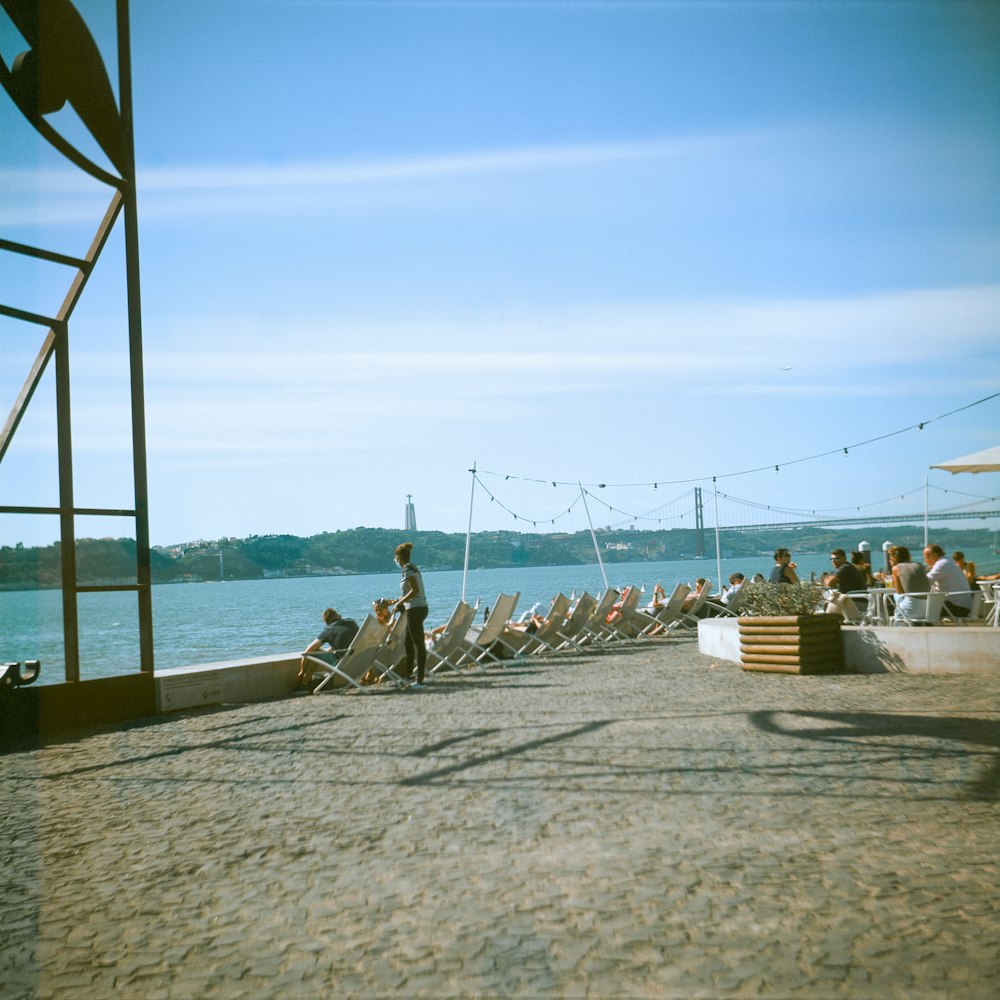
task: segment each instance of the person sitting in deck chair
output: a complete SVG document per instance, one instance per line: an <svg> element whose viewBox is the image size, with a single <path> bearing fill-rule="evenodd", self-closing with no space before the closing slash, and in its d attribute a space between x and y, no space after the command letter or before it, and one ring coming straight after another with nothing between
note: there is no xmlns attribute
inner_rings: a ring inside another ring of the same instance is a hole
<svg viewBox="0 0 1000 1000"><path fill-rule="evenodd" d="M311 655L331 663L336 663L347 649L360 628L353 619L344 619L334 608L326 608L322 615L325 627L313 642L303 651L297 680L300 687L307 687L311 680L312 670L306 657ZM330 647L330 652L322 651L325 644Z"/></svg>

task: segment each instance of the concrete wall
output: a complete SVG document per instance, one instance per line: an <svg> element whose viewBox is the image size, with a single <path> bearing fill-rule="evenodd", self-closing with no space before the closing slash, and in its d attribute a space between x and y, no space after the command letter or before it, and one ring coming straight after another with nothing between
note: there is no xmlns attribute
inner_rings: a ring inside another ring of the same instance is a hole
<svg viewBox="0 0 1000 1000"><path fill-rule="evenodd" d="M300 653L288 653L271 656L218 662L156 671L155 678L157 712L165 712L216 704L256 702L289 695L295 690L300 657Z"/></svg>
<svg viewBox="0 0 1000 1000"><path fill-rule="evenodd" d="M979 626L897 627L884 628L845 626L841 629L845 665L848 670L857 673L880 673L896 671L928 673L1000 672L1000 629ZM710 656L740 663L738 621L732 618L700 620L698 627L699 651Z"/></svg>

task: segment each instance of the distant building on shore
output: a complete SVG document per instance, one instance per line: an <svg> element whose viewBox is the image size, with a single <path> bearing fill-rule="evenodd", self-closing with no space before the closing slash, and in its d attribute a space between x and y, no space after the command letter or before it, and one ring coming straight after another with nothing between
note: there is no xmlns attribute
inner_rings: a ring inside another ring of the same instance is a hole
<svg viewBox="0 0 1000 1000"><path fill-rule="evenodd" d="M415 513L415 508L412 502L412 495L407 494L407 502L405 506L404 527L405 531L416 531L417 527Z"/></svg>

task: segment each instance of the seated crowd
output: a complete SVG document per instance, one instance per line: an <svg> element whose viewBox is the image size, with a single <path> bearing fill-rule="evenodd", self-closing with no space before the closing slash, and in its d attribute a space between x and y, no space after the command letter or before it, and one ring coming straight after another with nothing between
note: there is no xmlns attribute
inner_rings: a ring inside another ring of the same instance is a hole
<svg viewBox="0 0 1000 1000"><path fill-rule="evenodd" d="M943 609L950 619L967 619L974 606L977 581L1000 580L1000 573L977 577L974 563L967 561L959 550L949 559L940 545L932 544L923 549L923 562L915 562L906 546L893 546L888 553L890 572L882 581L873 576L865 554L856 550L849 559L844 549L834 549L830 554L833 569L820 579L826 591L826 611L840 614L847 622L859 622L863 617L856 601L868 601L870 588L880 583L891 585L895 622L925 618L926 599L921 596L936 592L944 593ZM679 610L681 618L691 625L699 618L740 613L747 583L765 583L761 573L749 581L744 573L731 573L727 585L716 595L710 596L711 582L702 577L681 591L687 591ZM327 608L323 613L324 628L303 652L298 679L300 686L308 686L311 678L310 657L335 664L348 648L359 629L355 620L343 618L335 609ZM794 585L800 582L790 551L782 547L774 552L774 565L766 582ZM506 623L511 632L532 635L548 623L537 604L517 620ZM629 601L633 587L622 588L604 620L610 627L622 622L629 607L636 608L635 598ZM669 600L661 584L655 584L651 601L637 612L651 621L668 607ZM373 602L373 615L382 625L390 622L396 601L384 598ZM446 630L445 624L424 633L425 642L431 649ZM665 622L647 634L661 633Z"/></svg>

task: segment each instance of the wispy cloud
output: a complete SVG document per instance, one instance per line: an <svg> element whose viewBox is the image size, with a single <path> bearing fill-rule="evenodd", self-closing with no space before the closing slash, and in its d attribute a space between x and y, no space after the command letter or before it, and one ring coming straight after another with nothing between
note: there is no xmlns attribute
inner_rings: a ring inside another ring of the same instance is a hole
<svg viewBox="0 0 1000 1000"><path fill-rule="evenodd" d="M367 185L431 179L447 179L462 175L521 171L580 166L619 161L659 159L716 152L760 139L759 133L734 133L654 140L539 146L467 152L445 155L267 165L224 165L152 168L139 171L140 189L148 192L226 188L290 188Z"/></svg>
<svg viewBox="0 0 1000 1000"><path fill-rule="evenodd" d="M439 154L267 164L225 163L160 166L138 166L137 177L140 196L250 191L295 192L452 179L465 176L570 168L607 163L665 159L714 154L757 142L771 133L735 132L643 140L541 145ZM13 195L31 192L54 196L94 191L96 182L77 171L69 169L44 169L0 168L0 190Z"/></svg>

